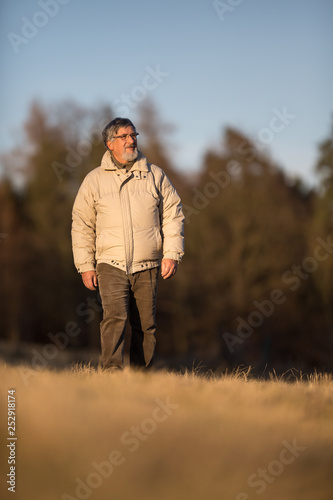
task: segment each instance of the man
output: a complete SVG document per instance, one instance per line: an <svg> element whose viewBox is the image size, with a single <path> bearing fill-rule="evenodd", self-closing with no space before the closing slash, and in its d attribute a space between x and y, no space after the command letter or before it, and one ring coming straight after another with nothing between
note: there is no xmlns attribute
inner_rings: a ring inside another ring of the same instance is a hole
<svg viewBox="0 0 333 500"><path fill-rule="evenodd" d="M137 133L132 121L124 118L116 118L103 129L103 138L107 151L103 156L101 165L86 176L79 190L73 208L72 239L75 266L81 274L84 285L90 290L95 290L98 285L102 301L103 317L101 324L102 369L111 371L123 368L123 352L126 321L129 316L132 332L130 352L130 364L148 368L152 363L156 341L155 337L156 327L155 321L157 284L159 269L164 280L173 277L184 253L184 219L180 198L164 172L158 167L149 163L145 157L137 148Z"/></svg>

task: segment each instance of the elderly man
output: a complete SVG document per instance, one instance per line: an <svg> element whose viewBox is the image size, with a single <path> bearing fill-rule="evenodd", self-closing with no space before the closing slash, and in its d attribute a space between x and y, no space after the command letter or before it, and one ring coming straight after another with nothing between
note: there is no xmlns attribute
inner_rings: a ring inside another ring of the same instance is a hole
<svg viewBox="0 0 333 500"><path fill-rule="evenodd" d="M164 280L175 274L184 253L184 238L183 233L184 219L180 198L164 172L158 167L149 163L145 157L137 148L137 133L132 121L124 118L116 118L103 129L103 139L107 150L102 159L101 165L86 176L78 192L73 208L72 239L75 266L82 276L83 284L92 291L98 286L102 301L103 317L101 324L102 369L111 371L123 368L123 355L125 328L128 316L132 330L130 353L130 364L148 368L152 363L156 343L155 332L156 294L159 269Z"/></svg>

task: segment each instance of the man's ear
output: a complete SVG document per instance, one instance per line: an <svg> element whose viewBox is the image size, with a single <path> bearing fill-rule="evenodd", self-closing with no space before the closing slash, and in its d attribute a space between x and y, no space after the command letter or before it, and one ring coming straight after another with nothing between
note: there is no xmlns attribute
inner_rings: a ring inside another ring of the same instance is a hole
<svg viewBox="0 0 333 500"><path fill-rule="evenodd" d="M111 141L107 141L106 143L109 150L113 150L113 142Z"/></svg>

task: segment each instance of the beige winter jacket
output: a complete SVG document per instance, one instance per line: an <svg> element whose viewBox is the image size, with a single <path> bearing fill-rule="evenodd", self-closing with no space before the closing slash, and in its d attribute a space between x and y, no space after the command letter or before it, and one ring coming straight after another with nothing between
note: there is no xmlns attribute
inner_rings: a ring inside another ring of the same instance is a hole
<svg viewBox="0 0 333 500"><path fill-rule="evenodd" d="M110 153L108 150L103 156L101 166L90 172L85 178L79 190L73 206L72 241L75 266L80 273L95 269L96 263L108 263L123 270L128 274L158 266L164 257L180 261L184 253L184 218L180 198L164 172L158 167L147 162L146 158L140 152L137 160L128 172L123 169L118 169L111 159Z"/></svg>

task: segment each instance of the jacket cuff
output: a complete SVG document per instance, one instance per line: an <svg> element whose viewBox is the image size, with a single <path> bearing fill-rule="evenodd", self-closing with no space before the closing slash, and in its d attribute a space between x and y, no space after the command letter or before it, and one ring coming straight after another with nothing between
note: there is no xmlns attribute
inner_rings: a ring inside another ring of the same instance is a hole
<svg viewBox="0 0 333 500"><path fill-rule="evenodd" d="M182 258L182 255L180 253L176 252L167 252L163 255L162 259L170 259L174 260L178 262L181 262Z"/></svg>
<svg viewBox="0 0 333 500"><path fill-rule="evenodd" d="M78 267L77 268L78 272L82 274L84 272L90 271L94 271L95 269L95 267L93 263L88 263L81 265Z"/></svg>

